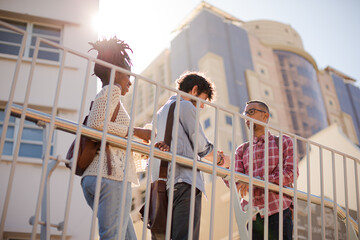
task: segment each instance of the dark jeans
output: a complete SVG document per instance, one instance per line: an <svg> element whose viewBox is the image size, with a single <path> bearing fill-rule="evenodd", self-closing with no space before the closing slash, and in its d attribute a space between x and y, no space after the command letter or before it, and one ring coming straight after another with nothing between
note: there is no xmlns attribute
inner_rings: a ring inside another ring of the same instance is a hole
<svg viewBox="0 0 360 240"><path fill-rule="evenodd" d="M289 208L283 211L283 239L285 240L292 239L293 223L292 219L292 215L290 210ZM268 239L272 239L276 240L279 239L279 213L277 213L270 216L269 217ZM256 219L253 223L252 239L259 240L263 240L264 238L264 218L261 218L260 214L256 214Z"/></svg>
<svg viewBox="0 0 360 240"><path fill-rule="evenodd" d="M177 183L174 187L173 211L172 214L171 237L172 240L187 240L188 238L189 219L190 213L191 189L191 185L184 183ZM200 223L201 209L201 204L202 192L196 188L195 198L194 221L193 236L193 240L198 240L199 238ZM165 239L165 235L157 235L152 233L152 240L160 240Z"/></svg>

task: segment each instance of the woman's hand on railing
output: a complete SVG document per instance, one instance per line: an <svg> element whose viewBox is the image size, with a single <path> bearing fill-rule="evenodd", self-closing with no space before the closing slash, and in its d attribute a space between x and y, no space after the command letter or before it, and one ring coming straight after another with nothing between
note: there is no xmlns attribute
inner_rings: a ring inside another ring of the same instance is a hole
<svg viewBox="0 0 360 240"><path fill-rule="evenodd" d="M149 129L139 128L135 127L134 130L134 136L135 136L141 139L146 143L149 143L151 138L151 130Z"/></svg>
<svg viewBox="0 0 360 240"><path fill-rule="evenodd" d="M155 143L155 147L160 149L162 151L170 151L170 147L163 141L162 141Z"/></svg>

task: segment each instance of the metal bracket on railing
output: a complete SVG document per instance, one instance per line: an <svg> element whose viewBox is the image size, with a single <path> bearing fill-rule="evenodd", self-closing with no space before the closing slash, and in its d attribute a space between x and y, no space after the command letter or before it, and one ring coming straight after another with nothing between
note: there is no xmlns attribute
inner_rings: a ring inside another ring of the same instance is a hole
<svg viewBox="0 0 360 240"><path fill-rule="evenodd" d="M240 197L236 187L236 183L234 182L232 190L234 192L233 196L234 208L235 215L238 227L240 239L244 240L242 239L248 240L249 238L248 223L250 218L251 220L256 214L262 212L257 208L253 208L253 210L249 212L249 209L243 209L247 211L245 212L244 213L241 203ZM251 214L251 218L250 217Z"/></svg>
<svg viewBox="0 0 360 240"><path fill-rule="evenodd" d="M350 228L349 229L350 240L359 240L359 237L358 237L355 229L353 225L351 224L349 224ZM339 216L338 214L338 218L339 218L342 220L346 227L346 216L345 218L341 218Z"/></svg>
<svg viewBox="0 0 360 240"><path fill-rule="evenodd" d="M248 224L250 216L248 215L252 214L251 218L252 217L253 217L258 213L262 214L263 216L264 209L259 210L258 208L253 208L252 212L251 210L250 212L248 208L243 210L243 206L242 208L240 197L236 187L236 183L234 183L232 189L235 194L233 194L234 210L239 232L239 235L242 240L244 239L248 240L249 238ZM350 226L349 230L350 240L359 240L359 237L358 237L355 229L353 224L349 224ZM346 216L344 217L338 214L338 218L346 224ZM245 200L249 201L248 199Z"/></svg>
<svg viewBox="0 0 360 240"><path fill-rule="evenodd" d="M43 121L40 120L36 122L36 125L40 126L38 127L43 127L45 130L46 126L46 123Z"/></svg>
<svg viewBox="0 0 360 240"><path fill-rule="evenodd" d="M58 231L62 231L64 223L65 222L61 222L58 224L54 224L50 223L50 227L57 228ZM29 219L29 223L30 225L34 225L35 220L35 216L31 216ZM42 225L46 225L47 223L43 221L39 221L38 224Z"/></svg>

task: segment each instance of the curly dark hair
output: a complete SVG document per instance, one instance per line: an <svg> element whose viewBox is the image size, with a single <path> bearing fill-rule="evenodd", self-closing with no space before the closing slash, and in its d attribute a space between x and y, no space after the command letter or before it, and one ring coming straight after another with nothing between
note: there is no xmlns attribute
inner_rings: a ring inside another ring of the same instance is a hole
<svg viewBox="0 0 360 240"><path fill-rule="evenodd" d="M127 51L128 50L132 51L128 44L114 36L114 37L108 39L104 38L93 43L91 42L88 43L93 47L88 51L95 50L98 52L97 59L99 59L120 67L124 68L128 70L131 70L132 63ZM105 67L100 64L96 63L94 69L94 74L101 79L103 86L108 85L110 76L110 68Z"/></svg>
<svg viewBox="0 0 360 240"><path fill-rule="evenodd" d="M215 93L215 89L214 85L203 73L197 72L191 72L187 71L182 74L176 81L178 85L177 87L178 89L187 93L192 90L194 86L198 86L197 96L202 95L200 94L204 93L208 95L208 100L211 101L213 100Z"/></svg>

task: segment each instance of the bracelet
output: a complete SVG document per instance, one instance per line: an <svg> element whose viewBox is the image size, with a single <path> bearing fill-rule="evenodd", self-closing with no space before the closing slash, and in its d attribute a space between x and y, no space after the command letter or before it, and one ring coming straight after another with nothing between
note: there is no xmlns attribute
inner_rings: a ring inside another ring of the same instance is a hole
<svg viewBox="0 0 360 240"><path fill-rule="evenodd" d="M224 159L222 155L220 155L220 159L217 163L218 167L219 166L224 164Z"/></svg>

